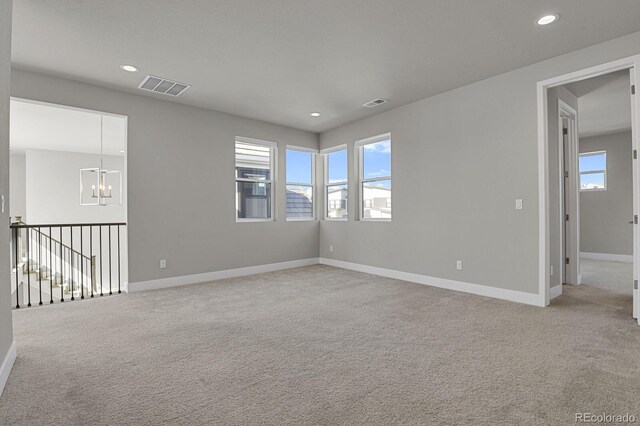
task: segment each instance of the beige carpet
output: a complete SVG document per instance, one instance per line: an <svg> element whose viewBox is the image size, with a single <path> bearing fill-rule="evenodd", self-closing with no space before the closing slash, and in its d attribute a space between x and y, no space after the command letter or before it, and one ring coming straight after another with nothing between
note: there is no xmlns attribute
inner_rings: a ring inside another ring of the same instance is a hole
<svg viewBox="0 0 640 426"><path fill-rule="evenodd" d="M582 284L596 287L618 293L632 295L633 287L633 264L629 263L605 261L586 259L580 259L580 268Z"/></svg>
<svg viewBox="0 0 640 426"><path fill-rule="evenodd" d="M630 297L589 286L570 288L547 310L322 266L309 267L186 287L20 310L14 313L18 358L0 403L0 424L134 425L259 424L478 424L509 425L572 424L575 412L640 415L640 327L631 318Z"/></svg>

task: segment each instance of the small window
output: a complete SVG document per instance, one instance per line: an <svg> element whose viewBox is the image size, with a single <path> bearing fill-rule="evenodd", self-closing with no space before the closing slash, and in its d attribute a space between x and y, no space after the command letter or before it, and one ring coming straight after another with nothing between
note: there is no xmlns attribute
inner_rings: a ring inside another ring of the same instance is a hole
<svg viewBox="0 0 640 426"><path fill-rule="evenodd" d="M325 162L326 171L325 175L326 197L326 219L341 219L343 220L348 218L348 180L347 175L348 171L347 160L347 149L345 148L325 154Z"/></svg>
<svg viewBox="0 0 640 426"><path fill-rule="evenodd" d="M391 136L387 134L355 143L359 156L359 174L360 216L361 220L390 220L392 216L391 199L392 182L391 177Z"/></svg>
<svg viewBox="0 0 640 426"><path fill-rule="evenodd" d="M286 216L287 220L310 220L315 218L313 196L314 198L314 166L315 156L313 152L294 148L287 148L286 153Z"/></svg>
<svg viewBox="0 0 640 426"><path fill-rule="evenodd" d="M601 191L606 190L607 183L606 160L606 151L598 151L579 154L580 191Z"/></svg>
<svg viewBox="0 0 640 426"><path fill-rule="evenodd" d="M267 142L237 138L235 146L236 194L236 220L243 221L272 220L274 162L275 152L275 144Z"/></svg>

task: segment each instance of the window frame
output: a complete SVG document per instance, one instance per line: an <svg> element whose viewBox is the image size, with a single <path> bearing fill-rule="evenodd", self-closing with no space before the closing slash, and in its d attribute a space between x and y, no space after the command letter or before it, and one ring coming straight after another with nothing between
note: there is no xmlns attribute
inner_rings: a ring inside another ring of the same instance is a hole
<svg viewBox="0 0 640 426"><path fill-rule="evenodd" d="M234 175L236 172L237 165L236 160L236 145L238 142L248 144L267 146L270 150L270 180L263 180L247 178L238 178L236 174L234 180L234 191L236 195L235 208L235 215L236 223L267 222L274 222L276 219L276 193L277 171L277 163L278 147L276 142L268 141L246 137L236 136L234 142ZM271 214L269 218L238 218L238 182L265 183L270 185L270 200L271 206L270 210Z"/></svg>
<svg viewBox="0 0 640 426"><path fill-rule="evenodd" d="M358 183L357 190L358 194L357 198L359 207L358 212L358 217L360 221L382 222L391 222L393 217L393 209L391 206L391 218L366 218L364 215L364 210L365 208L363 196L364 194L363 185L367 183L387 180L391 182L391 194L393 194L393 181L392 177L393 173L392 167L393 145L391 134L390 132L367 138L354 142L354 146L356 153L356 165L358 172ZM364 179L364 146L384 141L389 140L391 148L391 152L389 153L390 161L390 170L388 175L372 178Z"/></svg>
<svg viewBox="0 0 640 426"><path fill-rule="evenodd" d="M328 191L330 186L345 186L348 194L349 190L349 150L347 144L342 144L325 149L320 152L323 158L324 187L323 192L323 211L324 209L323 219L329 221L349 221L349 199L347 196L346 205L347 214L346 217L334 218L329 216L329 206ZM347 158L346 163L346 179L342 181L329 183L328 163L329 159L329 154L345 150Z"/></svg>
<svg viewBox="0 0 640 426"><path fill-rule="evenodd" d="M606 150L600 150L596 151L591 151L579 153L578 158L578 180L579 192L593 192L606 191L608 186L607 183L607 154ZM599 155L604 155L604 170L593 170L582 172L579 168L580 161L579 160L583 157L596 156ZM589 174L604 174L604 187L602 188L582 189L582 176Z"/></svg>
<svg viewBox="0 0 640 426"><path fill-rule="evenodd" d="M285 150L285 203L286 201L286 192L288 186L296 186L311 187L312 195L312 217L308 218L307 217L291 218L287 217L286 204L285 207L285 220L294 222L299 221L317 221L317 201L316 178L316 164L318 152L316 149L309 148L291 145L286 145ZM289 182L287 178L287 169L288 165L286 159L286 151L289 150L311 153L311 184L295 182Z"/></svg>

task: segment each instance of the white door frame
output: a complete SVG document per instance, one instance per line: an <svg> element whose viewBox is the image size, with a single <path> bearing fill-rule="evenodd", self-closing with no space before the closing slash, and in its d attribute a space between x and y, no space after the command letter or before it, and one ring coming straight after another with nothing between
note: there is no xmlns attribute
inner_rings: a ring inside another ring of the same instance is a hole
<svg viewBox="0 0 640 426"><path fill-rule="evenodd" d="M550 302L550 264L549 251L550 241L548 204L549 206L549 185L548 172L549 168L548 149L548 107L547 90L550 88L622 70L631 68L632 81L640 81L640 54L630 57L618 60L581 70L537 82L537 100L538 154L539 236L539 296L538 305L543 306L548 306ZM640 111L640 96L632 96L632 103L632 149L637 151L639 147L637 126L640 122L638 115ZM639 225L634 225L633 232L633 244L634 248L633 261L633 280L638 280L640 237L638 230ZM634 215L639 214L640 210L640 187L638 167L634 160L633 193L633 205ZM634 290L634 312L638 312L640 308L640 302L637 291Z"/></svg>
<svg viewBox="0 0 640 426"><path fill-rule="evenodd" d="M577 111L560 99L558 99L558 129L559 187L559 197L558 201L560 214L559 221L561 231L559 240L560 244L560 253L559 265L563 266L561 270L561 286L559 295L562 291L562 284L581 284L580 274L579 259L580 236L578 162L579 149L578 144L578 129L577 125L578 115ZM569 122L568 127L566 159L564 149L563 119L567 118ZM565 169L568 173L568 178L563 177ZM568 268L565 262L565 257L569 259ZM566 220L565 215L569 215L569 221ZM569 189L565 194L565 187Z"/></svg>

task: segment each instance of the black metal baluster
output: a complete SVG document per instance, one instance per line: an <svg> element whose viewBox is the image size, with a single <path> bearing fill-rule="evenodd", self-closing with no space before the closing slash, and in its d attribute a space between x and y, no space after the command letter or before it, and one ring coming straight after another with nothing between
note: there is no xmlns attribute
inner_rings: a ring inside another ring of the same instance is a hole
<svg viewBox="0 0 640 426"><path fill-rule="evenodd" d="M110 224L108 228L109 236L108 240L109 252L109 294L112 295L112 257L111 238L111 234L112 234L111 230L111 226Z"/></svg>
<svg viewBox="0 0 640 426"><path fill-rule="evenodd" d="M63 270L64 272L64 262L63 239L63 230L61 225L60 230L60 240L59 245L60 251L61 279L60 289L61 298L60 302L64 302L64 278L63 280L64 275Z"/></svg>
<svg viewBox="0 0 640 426"><path fill-rule="evenodd" d="M100 225L99 228L99 233L100 253L100 294L101 298L104 294L103 293L103 287L102 283L103 275L103 265L102 244L102 225Z"/></svg>
<svg viewBox="0 0 640 426"><path fill-rule="evenodd" d="M49 230L49 259L51 267L50 274L50 304L54 303L53 302L53 279L55 279L55 273L53 277L52 277L51 273L53 269L53 261L52 240L53 242L52 233L52 228L50 225Z"/></svg>
<svg viewBox="0 0 640 426"><path fill-rule="evenodd" d="M30 236L31 238L30 232L31 228L26 228L27 236L27 280L28 288L31 288L30 276L31 272L31 263L30 265L31 259L31 245Z"/></svg>
<svg viewBox="0 0 640 426"><path fill-rule="evenodd" d="M84 268L83 247L83 228L84 227L80 226L80 269L81 295L81 299L84 299Z"/></svg>
<svg viewBox="0 0 640 426"><path fill-rule="evenodd" d="M37 231L38 239L37 247L38 257L38 283L40 298L41 300L42 284L43 261L42 258L42 234L41 229L39 226ZM31 306L30 297L30 290L29 292L29 301L28 306Z"/></svg>
<svg viewBox="0 0 640 426"><path fill-rule="evenodd" d="M73 226L71 226L70 229L70 264L71 286L71 301L75 300L74 295L74 279L75 281L74 272L74 264L73 260L74 256L73 247Z"/></svg>
<svg viewBox="0 0 640 426"><path fill-rule="evenodd" d="M118 225L117 228L117 239L118 259L118 293L121 294L121 263L120 242L120 225Z"/></svg>
<svg viewBox="0 0 640 426"><path fill-rule="evenodd" d="M93 272L94 265L93 264L93 241L92 232L93 226L90 226L90 266L91 276L90 280L91 290L91 298L95 297L94 296L94 288L95 284L94 280L95 276Z"/></svg>
<svg viewBox="0 0 640 426"><path fill-rule="evenodd" d="M16 309L20 309L19 296L19 282L18 263L19 265L18 258L18 228L14 228L14 249L15 255L14 260L16 280Z"/></svg>
<svg viewBox="0 0 640 426"><path fill-rule="evenodd" d="M42 304L42 230L38 226L38 291L40 294L40 304ZM26 306L31 306L31 292L29 292L29 304Z"/></svg>

